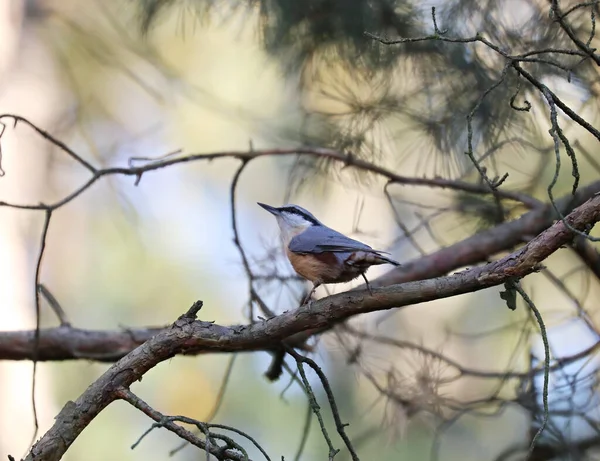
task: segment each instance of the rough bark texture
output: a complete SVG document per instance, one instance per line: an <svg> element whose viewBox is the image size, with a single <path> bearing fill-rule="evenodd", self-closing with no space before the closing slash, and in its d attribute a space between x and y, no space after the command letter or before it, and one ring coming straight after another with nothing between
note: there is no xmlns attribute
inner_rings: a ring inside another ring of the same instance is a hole
<svg viewBox="0 0 600 461"><path fill-rule="evenodd" d="M480 263L497 253L510 250L552 225L556 217L552 205L546 204L526 213L520 218L478 233L468 238L433 253L405 263L371 282L371 287L380 287L441 276L458 269ZM113 362L121 358L163 329L158 327L131 329L119 331L107 331L87 330L63 326L41 330L39 349L37 360L42 361L82 359L106 362ZM12 332L0 332L0 360L32 360L34 356L33 331L16 331ZM567 213L600 191L600 181L596 181L579 190L575 196L569 195L558 200L557 205L562 213ZM578 237L574 245L576 249L582 247L586 252L591 270L597 263L598 254Z"/></svg>
<svg viewBox="0 0 600 461"><path fill-rule="evenodd" d="M348 317L363 313L405 306L470 292L501 284L511 279L523 277L537 270L541 262L560 247L573 241L573 234L560 220L518 250L498 261L440 278L404 283L374 290L371 297L366 290L337 294L317 301L309 308L305 306L252 325L226 327L193 319L184 315L171 326L157 334L113 365L74 402L68 402L57 416L55 424L34 446L26 458L27 461L57 461L85 428L106 406L119 397L120 390L128 387L159 363L179 353L207 351L214 352L250 351L272 347L291 335L307 330L326 328ZM600 195L596 195L565 218L571 226L581 231L600 220Z"/></svg>
<svg viewBox="0 0 600 461"><path fill-rule="evenodd" d="M70 326L61 326L54 328L41 329L40 334L39 351L37 357L37 361L53 361L75 359L93 360L103 362L115 362L156 334L164 329L164 327L151 328L129 329L120 331L108 330L91 330L75 328ZM0 333L0 360L34 360L34 331L13 331Z"/></svg>

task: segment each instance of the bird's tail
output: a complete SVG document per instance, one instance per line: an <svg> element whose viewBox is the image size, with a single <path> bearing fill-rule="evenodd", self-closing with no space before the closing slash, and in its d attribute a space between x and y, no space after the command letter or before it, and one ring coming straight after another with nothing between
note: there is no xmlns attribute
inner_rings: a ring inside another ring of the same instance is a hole
<svg viewBox="0 0 600 461"><path fill-rule="evenodd" d="M352 254L348 259L347 263L354 265L364 265L367 267L372 265L391 264L395 266L400 266L400 263L392 259L385 256L378 251L374 250L370 251L357 251Z"/></svg>
<svg viewBox="0 0 600 461"><path fill-rule="evenodd" d="M400 266L400 263L392 259L382 255L379 253L375 253L374 256L375 256L377 261L382 261L374 264L384 264L386 263L391 264L395 266Z"/></svg>

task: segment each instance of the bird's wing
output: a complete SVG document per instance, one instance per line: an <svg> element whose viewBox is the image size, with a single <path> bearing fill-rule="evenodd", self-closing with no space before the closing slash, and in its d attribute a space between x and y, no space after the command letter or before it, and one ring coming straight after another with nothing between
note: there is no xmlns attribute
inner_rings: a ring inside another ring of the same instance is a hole
<svg viewBox="0 0 600 461"><path fill-rule="evenodd" d="M299 253L348 252L361 251L379 254L380 252L363 243L345 236L338 232L324 226L314 226L310 227L300 234L292 238L288 246L289 250L295 253Z"/></svg>

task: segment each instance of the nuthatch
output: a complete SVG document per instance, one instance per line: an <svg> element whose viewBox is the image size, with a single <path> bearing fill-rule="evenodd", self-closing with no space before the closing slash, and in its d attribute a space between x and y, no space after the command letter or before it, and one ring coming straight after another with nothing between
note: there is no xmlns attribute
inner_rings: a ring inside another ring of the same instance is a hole
<svg viewBox="0 0 600 461"><path fill-rule="evenodd" d="M365 280L367 287L371 292L365 273L371 265L391 264L398 267L399 263L383 255L384 252L376 250L365 244L350 238L326 226L318 220L308 211L297 205L288 205L277 208L258 202L260 206L275 216L281 232L281 239L290 262L294 269L299 275L313 283L313 287L304 302L308 301L319 285L326 284L348 282L360 276Z"/></svg>

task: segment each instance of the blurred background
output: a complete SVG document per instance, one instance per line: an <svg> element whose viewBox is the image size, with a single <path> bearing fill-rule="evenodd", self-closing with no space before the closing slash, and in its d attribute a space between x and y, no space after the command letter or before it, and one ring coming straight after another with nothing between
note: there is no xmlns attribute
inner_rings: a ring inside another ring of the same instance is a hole
<svg viewBox="0 0 600 461"><path fill-rule="evenodd" d="M125 166L131 157L158 157L181 148L185 154L312 145L343 150L406 176L435 177L481 182L467 155L467 115L472 114L472 147L491 177L510 173L502 188L523 192L544 201L556 167L548 111L534 90L511 73L487 98L480 96L503 76L503 62L484 46L425 42L387 47L364 37L364 30L396 38L432 34L431 6L438 6L438 26L453 35L470 36L480 32L512 52L573 46L548 16L547 2L460 0L430 2L341 0L270 0L237 2L210 0L5 0L0 3L0 113L24 116L98 167ZM523 372L539 365L543 352L535 323L526 309L509 312L497 288L352 320L352 328L396 338L496 375L457 377L457 369L417 348L388 347L339 329L319 338L314 357L328 375L361 459L467 460L510 459L510 449L525 447L540 417L541 374L529 388L525 379L502 380L503 371ZM231 182L238 160L187 163L145 174L137 187L133 177L107 176L52 216L41 279L63 306L71 323L80 328L113 329L169 325L197 299L205 301L199 318L227 325L248 322L248 282L233 240L229 204ZM253 159L242 175L237 191L240 238L257 273L266 275L258 289L276 313L295 308L306 285L267 276L293 274L280 252L275 220L255 204L259 201L278 206L291 201L308 209L328 225L407 262L524 213L523 205L507 205L505 216L498 217L492 199L446 190L389 185L381 178L308 156ZM224 376L232 366L222 404L214 421L240 428L256 438L274 459L295 459L307 415L307 398L287 374L273 384L263 376L271 360L267 352L227 356L177 357L150 371L132 390L162 413L206 420L218 400ZM547 260L548 271L530 276L522 283L545 316L554 358L573 355L597 343L599 282L575 254L564 250ZM6 124L1 140L0 200L18 203L54 202L73 191L90 177L87 171L23 124ZM35 325L34 276L44 213L2 207L0 211L0 327L2 331L32 329ZM116 402L103 411L68 451L65 460L165 460L180 441L162 429L152 433L134 450L129 449L152 422L127 404ZM593 440L597 436L597 356L589 354L551 377L556 414L542 442ZM0 361L0 458L24 455L34 431L31 398L32 363ZM38 364L36 399L41 435L67 400L75 400L109 365L76 361ZM559 55L553 58L572 71L538 62L528 68L593 125L598 123L596 69L576 57ZM565 132L577 147L581 185L600 178L600 160L592 136L562 119ZM300 460L325 459L327 450L315 420ZM564 159L553 196L568 194L572 186L569 161ZM589 8L571 15L576 33L590 32ZM176 453L173 459L190 460L205 456L189 446ZM334 430L318 380L311 376L332 434ZM58 324L46 303L42 305L42 326ZM318 289L318 295L345 290L357 283ZM387 271L385 267L370 270L370 280ZM405 406L406 399L416 402L416 415ZM530 112L513 110L527 100ZM335 460L351 459L343 449ZM533 394L529 407L520 397Z"/></svg>

